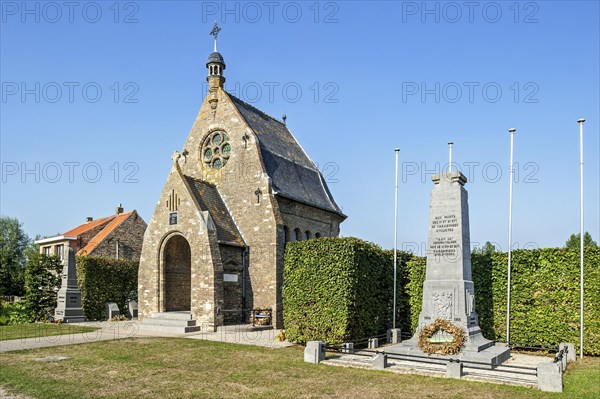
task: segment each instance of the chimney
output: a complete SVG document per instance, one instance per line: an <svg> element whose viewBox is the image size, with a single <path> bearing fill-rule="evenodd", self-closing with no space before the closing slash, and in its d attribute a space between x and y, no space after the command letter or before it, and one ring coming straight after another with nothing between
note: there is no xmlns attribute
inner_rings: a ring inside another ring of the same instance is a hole
<svg viewBox="0 0 600 399"><path fill-rule="evenodd" d="M118 214L122 214L124 211L124 210L121 203L119 203L118 207L116 208L116 212L117 216Z"/></svg>
<svg viewBox="0 0 600 399"><path fill-rule="evenodd" d="M88 216L87 218L86 216L86 222L90 222L93 221L93 217Z"/></svg>

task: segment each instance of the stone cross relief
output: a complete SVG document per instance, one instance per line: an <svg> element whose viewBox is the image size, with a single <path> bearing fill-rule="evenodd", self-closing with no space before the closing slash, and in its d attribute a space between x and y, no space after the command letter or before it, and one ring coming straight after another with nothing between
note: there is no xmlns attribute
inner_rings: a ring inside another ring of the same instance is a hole
<svg viewBox="0 0 600 399"><path fill-rule="evenodd" d="M248 136L249 135L245 133L242 137L242 139L244 142L244 147L245 149L247 148L248 140L251 138Z"/></svg>
<svg viewBox="0 0 600 399"><path fill-rule="evenodd" d="M452 320L452 312L453 296L452 292L448 291L442 291L433 293L433 299L436 306L435 312L436 318L440 318L448 320Z"/></svg>
<svg viewBox="0 0 600 399"><path fill-rule="evenodd" d="M261 192L260 188L257 188L254 194L257 196L257 204L261 203L260 202L260 198L262 194L262 190Z"/></svg>

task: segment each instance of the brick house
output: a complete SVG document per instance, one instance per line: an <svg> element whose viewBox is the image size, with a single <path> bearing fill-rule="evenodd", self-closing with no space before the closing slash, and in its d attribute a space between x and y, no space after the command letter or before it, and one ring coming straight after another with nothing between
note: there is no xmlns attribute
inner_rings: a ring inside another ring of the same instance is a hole
<svg viewBox="0 0 600 399"><path fill-rule="evenodd" d="M113 215L94 220L88 216L86 223L76 227L58 236L46 238L36 241L40 248L40 253L57 256L62 260L66 257L68 248L73 248L77 256L100 256L134 260L138 261L140 257L143 238L147 225L136 210L125 212L120 204Z"/></svg>
<svg viewBox="0 0 600 399"><path fill-rule="evenodd" d="M209 89L181 152L173 153L173 164L144 237L138 280L139 317L147 324L160 324L171 316L176 320L188 314L186 326L198 324L210 331L226 322L245 322L244 315L251 308L272 308L274 325L279 328L283 325L282 294L284 245L289 241L339 236L340 224L346 217L334 200L321 173L297 141L285 123L266 114L225 91L223 71L226 64L218 51L214 50L207 62Z"/></svg>

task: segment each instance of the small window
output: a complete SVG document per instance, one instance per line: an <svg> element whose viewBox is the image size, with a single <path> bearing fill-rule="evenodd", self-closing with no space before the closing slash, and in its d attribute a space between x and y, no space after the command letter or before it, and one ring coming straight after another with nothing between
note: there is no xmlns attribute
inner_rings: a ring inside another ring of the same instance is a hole
<svg viewBox="0 0 600 399"><path fill-rule="evenodd" d="M170 213L169 214L169 223L170 225L174 225L178 223L177 217L178 218L177 212L172 212Z"/></svg>
<svg viewBox="0 0 600 399"><path fill-rule="evenodd" d="M321 238L321 234L317 232L316 234L315 232L315 238L317 239Z"/></svg>
<svg viewBox="0 0 600 399"><path fill-rule="evenodd" d="M290 240L290 235L289 228L286 226L283 227L284 237L284 242L289 242Z"/></svg>
<svg viewBox="0 0 600 399"><path fill-rule="evenodd" d="M60 244L62 245L59 245L55 246L55 255L62 261L64 258L64 245Z"/></svg>
<svg viewBox="0 0 600 399"><path fill-rule="evenodd" d="M302 239L302 234L300 229L298 228L297 227L294 231L294 237L295 241L301 241Z"/></svg>
<svg viewBox="0 0 600 399"><path fill-rule="evenodd" d="M312 238L311 232L308 229L306 232L305 230L304 236L305 238L303 239L308 240Z"/></svg>
<svg viewBox="0 0 600 399"><path fill-rule="evenodd" d="M44 248L43 246L42 253L45 255L50 256L51 254L51 247L49 246L45 246Z"/></svg>

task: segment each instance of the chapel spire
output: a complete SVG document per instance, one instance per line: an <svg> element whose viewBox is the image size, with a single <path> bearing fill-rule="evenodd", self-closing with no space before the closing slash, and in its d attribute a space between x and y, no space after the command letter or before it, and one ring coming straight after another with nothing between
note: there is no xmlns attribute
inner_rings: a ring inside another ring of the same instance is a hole
<svg viewBox="0 0 600 399"><path fill-rule="evenodd" d="M209 84L209 89L214 89L220 87L222 89L226 78L223 75L223 71L226 67L224 60L222 56L217 50L217 39L218 35L222 28L215 22L213 28L209 34L214 37L214 51L209 55L208 60L206 65L208 72L207 80Z"/></svg>

